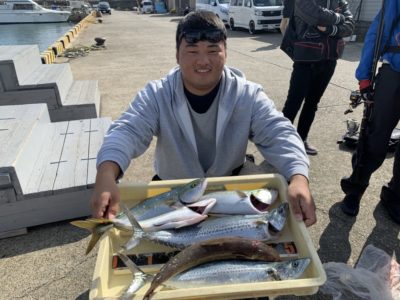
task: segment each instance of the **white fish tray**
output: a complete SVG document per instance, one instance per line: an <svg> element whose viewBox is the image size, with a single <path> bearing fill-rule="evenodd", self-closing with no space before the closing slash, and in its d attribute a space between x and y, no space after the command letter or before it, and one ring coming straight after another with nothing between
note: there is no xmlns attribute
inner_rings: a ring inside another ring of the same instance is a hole
<svg viewBox="0 0 400 300"><path fill-rule="evenodd" d="M304 223L295 220L294 216L290 213L287 223L278 242L294 241L300 257L311 257L311 263L301 278L292 280L275 281L214 286L210 287L204 286L193 288L169 290L165 288L157 289L152 299L156 300L167 299L236 299L267 296L273 297L283 295L311 295L316 293L318 289L326 280L326 275ZM104 235L100 241L99 249L89 295L89 299L117 298L122 295L133 279L131 272L125 268L113 268L112 263L115 252L113 245L121 245L130 237L114 230L110 230L108 234ZM287 184L284 178L277 174L267 174L263 175L255 175L208 178L207 190L247 190L265 187L279 189L279 199L275 202L274 207L286 201L287 189ZM146 184L120 184L121 199L130 207L142 200L169 190L173 186L181 185L192 180L173 180L153 182ZM149 242L143 241L131 254L166 252L175 251L170 248ZM157 272L161 264L141 267L145 272ZM141 299L149 286L147 283L132 299Z"/></svg>

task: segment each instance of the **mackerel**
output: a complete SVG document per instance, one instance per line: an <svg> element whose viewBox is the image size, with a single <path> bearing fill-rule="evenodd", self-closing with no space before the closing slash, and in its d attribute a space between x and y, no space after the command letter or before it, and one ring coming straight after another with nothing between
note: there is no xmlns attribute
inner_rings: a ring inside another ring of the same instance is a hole
<svg viewBox="0 0 400 300"><path fill-rule="evenodd" d="M278 207L265 214L259 215L227 216L216 218L208 218L204 221L198 224L178 229L168 230L164 230L153 232L145 232L126 207L121 206L126 213L133 227L133 237L122 247L128 250L138 245L141 239L145 239L177 249L183 249L194 243L216 238L231 237L239 237L263 241L268 241L277 239L286 222L289 209L289 204L285 202Z"/></svg>
<svg viewBox="0 0 400 300"><path fill-rule="evenodd" d="M229 284L252 283L270 281L278 281L299 278L304 272L310 263L310 258L302 258L280 262L261 262L257 261L227 260L207 263L188 270L176 275L166 282L165 285L170 288L193 288L201 286L208 286Z"/></svg>

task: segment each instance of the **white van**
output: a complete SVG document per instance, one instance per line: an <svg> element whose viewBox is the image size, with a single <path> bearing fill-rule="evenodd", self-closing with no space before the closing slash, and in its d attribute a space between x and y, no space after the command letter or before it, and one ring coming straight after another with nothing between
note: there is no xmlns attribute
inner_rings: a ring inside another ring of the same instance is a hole
<svg viewBox="0 0 400 300"><path fill-rule="evenodd" d="M254 34L258 30L278 29L282 18L283 3L282 0L231 0L229 7L229 24L231 29L235 31L235 27L239 27L248 29L250 34Z"/></svg>
<svg viewBox="0 0 400 300"><path fill-rule="evenodd" d="M144 14L149 13L153 13L154 11L154 7L152 1L148 0L145 0L141 2L141 12Z"/></svg>
<svg viewBox="0 0 400 300"><path fill-rule="evenodd" d="M229 6L230 0L196 0L196 10L205 10L214 12L224 23L224 24L228 25L229 17L228 13L229 11Z"/></svg>

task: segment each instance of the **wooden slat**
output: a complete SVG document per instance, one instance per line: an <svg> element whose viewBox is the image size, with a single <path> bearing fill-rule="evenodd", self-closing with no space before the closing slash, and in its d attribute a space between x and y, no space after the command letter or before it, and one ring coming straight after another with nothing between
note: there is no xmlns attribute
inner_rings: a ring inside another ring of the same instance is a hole
<svg viewBox="0 0 400 300"><path fill-rule="evenodd" d="M59 164L61 164L60 160L65 138L65 133L67 132L68 122L60 122L56 123L52 123L49 127L47 140L43 142L42 149L36 162L33 171L30 175L27 185L24 190L24 194L36 193L51 194L55 180Z"/></svg>
<svg viewBox="0 0 400 300"><path fill-rule="evenodd" d="M79 189L86 188L88 161L89 141L90 119L84 120L70 121L61 157L62 162L59 167L53 189L56 192L60 192L64 189L71 188Z"/></svg>
<svg viewBox="0 0 400 300"><path fill-rule="evenodd" d="M69 90L67 96L63 101L63 105L71 105L90 104L94 104L96 101L96 97L98 90L98 82L95 80L81 80L77 81L74 81Z"/></svg>
<svg viewBox="0 0 400 300"><path fill-rule="evenodd" d="M98 118L94 119L91 119L91 129L90 138L89 155L88 174L88 178L87 183L89 186L94 184L97 171L96 168L96 162L97 154L103 142L104 137L111 123L111 118Z"/></svg>
<svg viewBox="0 0 400 300"><path fill-rule="evenodd" d="M47 108L45 104L38 104L34 105L24 105L0 106L0 140L2 141L2 145L0 148L0 167L6 167L14 165L16 159L26 139L30 134L35 125L42 117L46 118Z"/></svg>
<svg viewBox="0 0 400 300"><path fill-rule="evenodd" d="M90 215L90 197L92 190L88 189L53 195L47 195L43 197L36 195L38 197L31 199L18 201L14 203L7 203L0 206L0 236L6 232L57 221L81 217Z"/></svg>

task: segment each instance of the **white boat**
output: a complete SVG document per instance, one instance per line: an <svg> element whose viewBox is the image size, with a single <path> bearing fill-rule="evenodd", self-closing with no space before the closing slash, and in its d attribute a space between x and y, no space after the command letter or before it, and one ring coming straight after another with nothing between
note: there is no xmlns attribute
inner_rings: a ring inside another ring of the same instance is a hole
<svg viewBox="0 0 400 300"><path fill-rule="evenodd" d="M71 14L69 11L60 11L47 9L43 7L31 0L0 0L0 24L21 23L43 23L66 22Z"/></svg>

